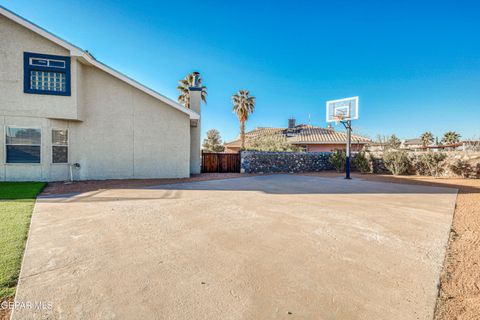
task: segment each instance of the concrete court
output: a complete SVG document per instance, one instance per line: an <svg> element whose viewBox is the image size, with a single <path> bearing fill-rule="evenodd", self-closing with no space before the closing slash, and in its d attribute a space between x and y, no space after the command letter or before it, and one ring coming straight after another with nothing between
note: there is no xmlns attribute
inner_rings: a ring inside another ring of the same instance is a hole
<svg viewBox="0 0 480 320"><path fill-rule="evenodd" d="M271 175L166 185L143 189L100 190L83 194L40 198L36 204L16 298L17 302L39 301L51 303L52 307L38 310L20 309L14 312L12 319L353 319L432 319L437 292L438 279L443 261L456 199L456 189L442 188L294 175Z"/></svg>

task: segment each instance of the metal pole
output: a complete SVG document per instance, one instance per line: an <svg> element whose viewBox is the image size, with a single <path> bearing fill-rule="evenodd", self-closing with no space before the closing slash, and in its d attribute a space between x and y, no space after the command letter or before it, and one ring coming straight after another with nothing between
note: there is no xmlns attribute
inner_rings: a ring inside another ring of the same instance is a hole
<svg viewBox="0 0 480 320"><path fill-rule="evenodd" d="M350 174L350 168L351 148L351 121L349 120L348 119L346 127L347 131L347 137L346 156L346 175L345 179L351 179Z"/></svg>

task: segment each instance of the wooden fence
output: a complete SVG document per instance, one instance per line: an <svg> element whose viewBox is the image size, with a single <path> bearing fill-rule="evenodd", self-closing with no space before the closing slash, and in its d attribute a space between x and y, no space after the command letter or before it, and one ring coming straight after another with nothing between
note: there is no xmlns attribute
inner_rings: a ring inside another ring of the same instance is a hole
<svg viewBox="0 0 480 320"><path fill-rule="evenodd" d="M206 153L202 153L202 172L206 173L210 173L215 172L219 173L240 172L240 153L208 153L204 152Z"/></svg>

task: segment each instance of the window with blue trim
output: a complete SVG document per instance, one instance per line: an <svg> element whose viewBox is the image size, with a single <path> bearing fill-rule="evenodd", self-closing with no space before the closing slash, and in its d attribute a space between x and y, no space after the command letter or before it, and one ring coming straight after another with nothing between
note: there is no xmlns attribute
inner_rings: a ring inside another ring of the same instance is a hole
<svg viewBox="0 0 480 320"><path fill-rule="evenodd" d="M70 96L71 92L70 83L70 57L58 56L24 52L24 92L32 94L46 94Z"/></svg>

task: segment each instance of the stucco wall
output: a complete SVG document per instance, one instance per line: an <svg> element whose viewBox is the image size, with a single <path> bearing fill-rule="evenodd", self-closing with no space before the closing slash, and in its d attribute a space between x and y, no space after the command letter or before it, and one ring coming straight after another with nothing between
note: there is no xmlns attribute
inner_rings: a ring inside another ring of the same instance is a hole
<svg viewBox="0 0 480 320"><path fill-rule="evenodd" d="M0 17L0 143L0 180L43 180L52 181L69 179L69 166L65 164L51 164L51 128L64 128L69 130L69 163L80 163L81 168L73 171L75 179L142 178L173 178L188 177L190 173L190 119L188 115L154 98L97 68L81 64L73 57L71 67L72 97L31 94L23 93L23 51L46 54L69 55L64 49L1 16ZM5 137L4 128L9 125L42 128L41 164L5 164Z"/></svg>
<svg viewBox="0 0 480 320"><path fill-rule="evenodd" d="M63 48L6 18L0 14L0 93L0 114L5 114L19 116L26 116L47 117L67 119L78 119L78 115L76 91L72 90L71 96L59 96L32 94L25 94L23 91L24 67L23 66L24 60L23 56L24 52L28 52L57 55L65 56L69 56L69 52ZM71 77L72 81L71 85L73 90L76 84L77 74L77 61L72 58Z"/></svg>
<svg viewBox="0 0 480 320"><path fill-rule="evenodd" d="M52 164L51 128L55 128L68 129L69 124L68 121L56 120L36 117L10 116L0 116L1 131L0 144L1 142L0 154L0 181L46 181L67 180L69 176L69 169L67 164ZM37 128L41 129L42 136L41 143L41 164L5 164L5 126L13 126L21 126L29 128Z"/></svg>

